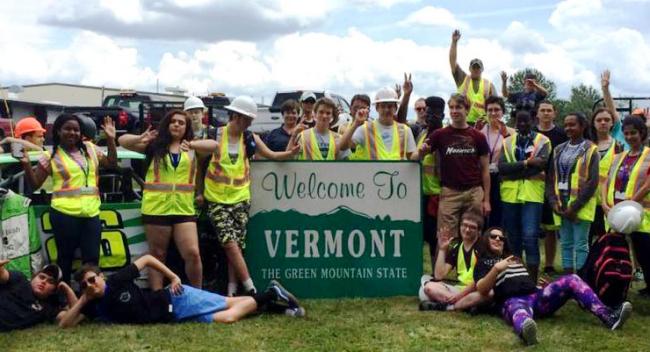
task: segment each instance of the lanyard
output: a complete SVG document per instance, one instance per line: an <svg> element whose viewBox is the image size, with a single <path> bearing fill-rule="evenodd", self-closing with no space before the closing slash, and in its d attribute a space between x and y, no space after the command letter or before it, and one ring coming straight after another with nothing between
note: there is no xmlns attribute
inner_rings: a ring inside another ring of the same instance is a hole
<svg viewBox="0 0 650 352"><path fill-rule="evenodd" d="M81 149L79 149L79 151L82 155L84 158L85 163L83 164L76 158L74 158L69 154L62 148L60 149L79 166L84 175L85 182L85 186L88 187L89 164L89 161L87 157L85 152Z"/></svg>
<svg viewBox="0 0 650 352"><path fill-rule="evenodd" d="M573 168L574 164L575 163L570 163L572 164L567 167L564 163L561 162L563 154L568 147L570 142L568 142L566 147L562 149L558 157L558 167L560 170L560 177L564 177L568 178L569 171ZM576 147L576 151L577 151L574 156L573 154L574 159L580 154L579 150L583 149L583 144L584 146L585 141L583 141L578 145Z"/></svg>
<svg viewBox="0 0 650 352"><path fill-rule="evenodd" d="M495 149L502 136L499 130L497 133L497 137L494 143L490 146L490 128L489 123L486 127L486 137L489 148L490 163L491 162L493 162L493 157L495 153Z"/></svg>
<svg viewBox="0 0 650 352"><path fill-rule="evenodd" d="M636 164L641 158L641 154L643 151L642 149L636 157L636 161L635 159L631 166L630 164L623 161L620 171L619 169L619 174L621 178L621 187L620 191L625 192L627 185L629 181L631 172L636 165ZM630 158L632 158L628 154L625 159Z"/></svg>
<svg viewBox="0 0 650 352"><path fill-rule="evenodd" d="M518 161L522 161L526 159L526 150L530 147L532 142L532 138L526 138L525 141L525 145L521 148L519 148L519 137L525 138L521 135L518 135L517 146L517 148L515 148L517 155L516 157Z"/></svg>

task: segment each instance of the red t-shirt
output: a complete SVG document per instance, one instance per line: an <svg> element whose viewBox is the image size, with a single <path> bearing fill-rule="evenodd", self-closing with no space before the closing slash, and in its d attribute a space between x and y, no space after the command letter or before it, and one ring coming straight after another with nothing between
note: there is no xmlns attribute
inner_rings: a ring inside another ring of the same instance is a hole
<svg viewBox="0 0 650 352"><path fill-rule="evenodd" d="M479 131L471 127L463 129L459 129L450 126L437 130L430 136L428 143L431 147L432 152L439 152L441 185L447 187L457 190L466 190L470 188L482 185L480 157L485 156L489 153L489 148L485 136Z"/></svg>

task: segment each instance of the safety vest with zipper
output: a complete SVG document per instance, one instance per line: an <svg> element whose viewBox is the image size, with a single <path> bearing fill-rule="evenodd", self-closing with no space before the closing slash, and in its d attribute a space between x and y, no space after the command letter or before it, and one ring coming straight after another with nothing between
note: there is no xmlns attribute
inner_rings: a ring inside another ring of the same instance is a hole
<svg viewBox="0 0 650 352"><path fill-rule="evenodd" d="M314 127L301 132L301 153L298 160L336 160L337 151L336 148L336 143L333 132L328 131L329 143L328 150L327 154L325 158L323 157L318 144Z"/></svg>
<svg viewBox="0 0 650 352"><path fill-rule="evenodd" d="M569 198L568 203L565 208L568 208L577 198L580 191L588 181L591 159L594 153L597 153L597 146L587 140L588 145L587 149L583 155L574 161L569 179ZM595 214L596 200L595 194L578 210L577 219L589 222L593 222ZM562 200L559 187L558 157L554 158L555 174L554 191L557 201L562 205ZM554 213L554 220L556 224L560 224L561 220L558 214Z"/></svg>
<svg viewBox="0 0 650 352"><path fill-rule="evenodd" d="M357 145L357 148L362 150L358 153L363 156L361 160L406 160L407 136L407 125L395 122L392 125L392 147L390 150L385 146L378 126L378 121L367 122L362 126L365 138L365 145Z"/></svg>
<svg viewBox="0 0 650 352"><path fill-rule="evenodd" d="M163 158L153 158L146 173L143 192L142 207L142 214L147 215L165 216L168 215L194 215L196 212L194 205L195 185L195 180L197 164L195 153L192 151L187 152L181 151L179 155L179 161L177 166L173 167L171 159L171 155L167 155Z"/></svg>

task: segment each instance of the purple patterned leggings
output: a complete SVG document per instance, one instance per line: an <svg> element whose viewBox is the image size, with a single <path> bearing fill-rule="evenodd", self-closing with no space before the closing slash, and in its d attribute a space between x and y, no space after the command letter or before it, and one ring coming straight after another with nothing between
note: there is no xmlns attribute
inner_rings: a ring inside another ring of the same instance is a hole
<svg viewBox="0 0 650 352"><path fill-rule="evenodd" d="M510 298L505 301L502 307L502 316L506 322L511 323L516 334L520 334L522 330L523 324L526 318L531 318L535 317L540 318L551 315L558 310L570 299L575 299L582 308L589 311L602 321L605 322L612 310L603 304L593 291L581 278L574 274L562 276L542 289L538 290L530 295Z"/></svg>

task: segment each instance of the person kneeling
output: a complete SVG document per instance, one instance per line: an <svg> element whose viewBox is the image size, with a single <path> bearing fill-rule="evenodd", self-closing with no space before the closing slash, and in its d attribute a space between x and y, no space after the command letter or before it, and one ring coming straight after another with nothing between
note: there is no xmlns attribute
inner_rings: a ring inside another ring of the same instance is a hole
<svg viewBox="0 0 650 352"><path fill-rule="evenodd" d="M233 323L258 310L282 301L297 316L304 316L304 310L293 295L276 282L271 281L267 290L254 296L226 297L189 286L181 284L180 278L162 263L151 255L144 255L106 279L97 267L83 266L75 276L82 290L82 295L66 316L60 323L60 327L70 327L75 325L87 316L102 321L118 323L143 324L175 322L210 322ZM146 267L161 272L171 283L167 288L153 291L143 290L133 282Z"/></svg>
<svg viewBox="0 0 650 352"><path fill-rule="evenodd" d="M480 216L470 213L465 213L462 218L460 230L461 239L452 239L451 233L446 229L440 229L438 236L438 253L435 265L434 278L423 284L423 291L427 299L420 302L420 310L464 310L488 301L490 297L484 297L476 291L473 276L474 268L477 261L477 253L475 248L483 222ZM451 285L442 281L454 267L457 273L458 285Z"/></svg>

